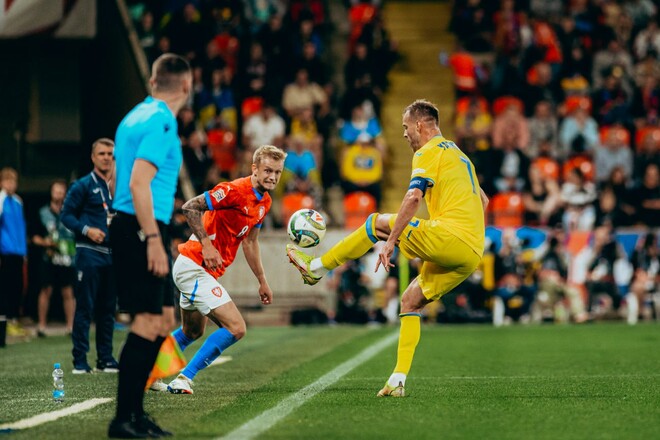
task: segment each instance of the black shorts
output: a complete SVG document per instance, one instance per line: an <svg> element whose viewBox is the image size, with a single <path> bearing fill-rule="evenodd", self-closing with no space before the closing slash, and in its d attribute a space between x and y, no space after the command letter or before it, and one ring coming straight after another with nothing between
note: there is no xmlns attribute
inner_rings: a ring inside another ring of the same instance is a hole
<svg viewBox="0 0 660 440"><path fill-rule="evenodd" d="M77 278L77 272L74 266L63 266L55 265L50 262L46 262L44 261L39 269L40 274L41 288L51 286L55 289L58 289L63 287L74 286Z"/></svg>
<svg viewBox="0 0 660 440"><path fill-rule="evenodd" d="M162 306L173 306L174 302L169 273L165 278L158 278L148 271L147 250L147 241L143 242L139 239L138 232L141 228L135 216L119 212L113 219L110 228L110 237L118 295L119 310L133 315L143 313L162 314ZM169 253L169 239L166 225L161 222L157 222L165 250Z"/></svg>

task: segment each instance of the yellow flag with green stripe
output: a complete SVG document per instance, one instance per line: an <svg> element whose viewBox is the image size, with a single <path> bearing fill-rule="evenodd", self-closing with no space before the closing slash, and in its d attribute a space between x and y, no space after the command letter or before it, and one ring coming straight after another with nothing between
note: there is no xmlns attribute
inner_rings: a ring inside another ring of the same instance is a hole
<svg viewBox="0 0 660 440"><path fill-rule="evenodd" d="M170 333L161 346L156 361L147 381L146 388L147 390L155 380L164 378L170 376L179 372L186 366L187 362L175 338Z"/></svg>

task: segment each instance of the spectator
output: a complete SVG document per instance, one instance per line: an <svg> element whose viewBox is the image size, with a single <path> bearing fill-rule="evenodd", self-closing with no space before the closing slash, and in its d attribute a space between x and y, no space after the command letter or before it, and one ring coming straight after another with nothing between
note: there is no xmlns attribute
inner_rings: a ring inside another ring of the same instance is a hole
<svg viewBox="0 0 660 440"><path fill-rule="evenodd" d="M183 107L177 116L178 132L179 137L181 138L182 144L186 145L191 134L197 130L195 120L195 113L191 107Z"/></svg>
<svg viewBox="0 0 660 440"><path fill-rule="evenodd" d="M525 104L525 114L530 117L535 109L536 104L541 101L546 101L550 102L552 106L556 107L559 103L563 101L563 92L555 80L553 81L552 69L550 64L546 62L539 62L532 69L533 74L531 79L528 83L523 95L523 100Z"/></svg>
<svg viewBox="0 0 660 440"><path fill-rule="evenodd" d="M303 136L299 135L294 135L289 138L287 153L281 178L281 182L276 191L280 196L282 192L298 192L311 195L314 199L316 207L321 207L322 188L319 168L315 160L314 154L309 150L307 142Z"/></svg>
<svg viewBox="0 0 660 440"><path fill-rule="evenodd" d="M657 236L653 233L649 232L641 243L636 248L631 257L630 261L633 267L634 274L630 289L631 293L637 297L638 303L642 305L640 313L643 317L650 317L652 312L647 305L646 297L650 294L656 294L660 285L660 260L658 242Z"/></svg>
<svg viewBox="0 0 660 440"><path fill-rule="evenodd" d="M18 185L18 174L13 168L5 167L0 170L0 309L0 347L5 347L6 334L13 336L25 335L25 331L20 326L18 322L21 300L23 293L23 272L27 254L27 242L26 223L24 215L22 199L16 193Z"/></svg>
<svg viewBox="0 0 660 440"><path fill-rule="evenodd" d="M550 154L554 157L557 151L558 129L558 124L557 117L554 115L552 106L549 101L540 101L535 105L534 113L528 122L530 136L530 140L526 150L528 157L533 158L538 157L541 147L541 145L544 141L549 143Z"/></svg>
<svg viewBox="0 0 660 440"><path fill-rule="evenodd" d="M622 209L620 200L618 198L612 186L608 185L601 189L598 195L598 199L595 205L595 227L608 226L612 228L616 228L621 226L625 226L629 224L629 215Z"/></svg>
<svg viewBox="0 0 660 440"><path fill-rule="evenodd" d="M594 155L595 177L598 183L603 182L609 178L614 168L620 168L623 172L626 180L631 178L633 169L633 155L628 145L626 145L620 135L620 131L615 129L610 129L603 145L597 145L594 149Z"/></svg>
<svg viewBox="0 0 660 440"><path fill-rule="evenodd" d="M93 143L91 157L94 167L91 173L76 181L71 187L64 201L61 216L62 224L76 234L76 244L75 267L78 272L78 281L75 286L76 302L72 336L74 374L92 373L92 370L87 361L87 354L89 350L89 332L92 319L96 321L96 331L97 371L117 374L119 366L113 355L113 347L112 340L115 321L114 317L117 305L117 299L109 240L108 229L114 213L111 205L112 199L110 188L114 167L113 159L114 141L102 137Z"/></svg>
<svg viewBox="0 0 660 440"><path fill-rule="evenodd" d="M530 162L526 155L518 147L518 138L515 132L511 131L506 131L502 133L501 142L501 147L493 152L493 157L492 166L496 172L495 179L495 185L498 190L502 192L511 191L522 191L528 177L528 173Z"/></svg>
<svg viewBox="0 0 660 440"><path fill-rule="evenodd" d="M595 120L590 116L585 108L578 106L573 112L562 121L559 132L559 142L558 159L564 160L573 155L592 151L599 142L599 137L598 126Z"/></svg>
<svg viewBox="0 0 660 440"><path fill-rule="evenodd" d="M593 59L592 76L592 85L595 90L605 86L606 78L613 72L625 82L628 88L628 81L632 80L633 70L632 58L623 45L615 38L611 38L606 48L596 52Z"/></svg>
<svg viewBox="0 0 660 440"><path fill-rule="evenodd" d="M513 146L521 151L525 151L530 141L530 135L527 121L516 104L511 103L504 109L502 113L496 116L494 122L492 135L493 147L497 149L503 149L505 144L513 142Z"/></svg>
<svg viewBox="0 0 660 440"><path fill-rule="evenodd" d="M263 51L263 47L259 42L255 41L250 45L248 60L244 64L242 73L240 76L242 82L241 87L242 95L246 97L257 96L263 97L265 93L268 76L268 65L267 60Z"/></svg>
<svg viewBox="0 0 660 440"><path fill-rule="evenodd" d="M640 129L648 125L656 125L660 120L660 87L658 84L658 77L651 75L647 75L644 79L643 83L640 88L636 88L633 95L633 99L631 105L631 114L636 128Z"/></svg>
<svg viewBox="0 0 660 440"><path fill-rule="evenodd" d="M639 224L651 227L656 227L660 226L660 178L658 165L653 164L648 164L645 169L644 175L641 186L634 192L636 200L635 206L636 212L636 219Z"/></svg>
<svg viewBox="0 0 660 440"><path fill-rule="evenodd" d="M623 69L619 66L615 66L605 74L602 86L595 89L592 95L593 109L593 113L596 120L599 124L604 125L621 124L625 125L631 122L629 103L631 95L623 84Z"/></svg>
<svg viewBox="0 0 660 440"><path fill-rule="evenodd" d="M283 149L286 129L285 121L275 110L272 104L268 102L264 102L263 106L259 112L249 117L245 122L243 128L243 137L242 141L244 148L244 157L242 157L240 163L241 175L245 175L252 162L252 157L257 148L262 145L273 145Z"/></svg>
<svg viewBox="0 0 660 440"><path fill-rule="evenodd" d="M292 118L290 130L291 136L300 136L313 155L317 166L320 170L324 164L323 137L319 132L314 117L313 108L309 107L301 110L296 117Z"/></svg>
<svg viewBox="0 0 660 440"><path fill-rule="evenodd" d="M475 97L470 99L467 111L457 114L454 129L458 144L466 150L486 150L490 148L490 134L492 127L492 119L490 114L481 106L478 98Z"/></svg>
<svg viewBox="0 0 660 440"><path fill-rule="evenodd" d="M633 46L634 53L637 59L643 59L650 53L657 55L660 51L660 31L658 28L657 17L648 22L645 29L640 31L635 38Z"/></svg>
<svg viewBox="0 0 660 440"><path fill-rule="evenodd" d="M140 18L140 20L135 26L140 45L144 51L149 63L153 62L156 51L156 46L157 42L156 37L156 33L154 29L154 17L152 12L148 10L145 10Z"/></svg>
<svg viewBox="0 0 660 440"><path fill-rule="evenodd" d="M588 317L580 291L574 286L569 285L567 281L568 269L567 252L560 241L556 236L552 236L549 240L547 252L540 258L541 266L538 275L538 292L533 307L533 320L539 322L545 317L545 313L549 308L555 321L561 322L565 314L564 307L564 301L568 302L568 316L576 323L585 322Z"/></svg>
<svg viewBox="0 0 660 440"><path fill-rule="evenodd" d="M284 90L282 100L282 105L289 117L294 117L303 109L311 106L318 110L314 113L318 116L326 116L329 110L328 104L328 98L323 89L316 83L309 82L309 78L307 70L303 68L299 68L296 73L295 77L295 81L287 85Z"/></svg>
<svg viewBox="0 0 660 440"><path fill-rule="evenodd" d="M373 139L369 139L366 136L357 138L357 142L346 146L343 151L340 162L341 185L345 195L357 191L364 191L372 195L375 199L378 207L381 200L381 183L383 175L383 159L381 151L376 147Z"/></svg>
<svg viewBox="0 0 660 440"><path fill-rule="evenodd" d="M369 117L365 109L363 104L356 104L351 111L351 119L342 123L340 129L339 135L341 139L345 144L350 145L359 142L373 142L376 148L384 155L386 151L386 145L382 133L382 129L376 117Z"/></svg>
<svg viewBox="0 0 660 440"><path fill-rule="evenodd" d="M316 45L309 41L304 43L302 50L302 53L297 62L298 67L306 69L309 75L309 80L320 85L326 89L330 86L327 73L329 69L324 64L317 51Z"/></svg>
<svg viewBox="0 0 660 440"><path fill-rule="evenodd" d="M55 180L50 187L50 202L39 210L39 222L36 232L32 238L32 242L43 249L43 259L40 271L41 288L38 298L38 326L37 335L45 338L50 299L54 288L61 290L66 322L66 333L71 335L75 308L75 299L73 293L73 285L76 279L76 271L73 265L73 260L75 253L75 236L61 221L61 212L67 189L66 183L61 180Z"/></svg>
<svg viewBox="0 0 660 440"><path fill-rule="evenodd" d="M595 221L595 210L592 204L597 198L596 188L594 184L586 180L585 176L578 168L574 168L570 172L566 181L562 186L561 191L561 199L564 205L565 209L563 217L563 223L568 231L577 230L590 230Z"/></svg>
<svg viewBox="0 0 660 440"><path fill-rule="evenodd" d="M545 176L539 168L532 165L529 169L529 181L526 183L523 194L523 202L525 209L525 224L542 226L553 225L559 222L560 190L557 181Z"/></svg>
<svg viewBox="0 0 660 440"><path fill-rule="evenodd" d="M212 164L212 160L211 155L207 147L207 141L206 134L202 131L195 131L190 134L182 149L183 159L189 173L191 181L196 191L202 193L202 184L208 169Z"/></svg>
<svg viewBox="0 0 660 440"><path fill-rule="evenodd" d="M634 162L634 169L633 176L636 183L640 183L642 182L645 169L648 164L654 164L660 169L660 151L659 149L660 141L653 132L642 138L642 145L635 157Z"/></svg>

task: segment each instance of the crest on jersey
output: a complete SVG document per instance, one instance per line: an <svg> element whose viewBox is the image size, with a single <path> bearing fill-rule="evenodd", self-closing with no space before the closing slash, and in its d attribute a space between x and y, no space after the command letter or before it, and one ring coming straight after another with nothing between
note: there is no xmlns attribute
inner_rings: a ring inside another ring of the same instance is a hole
<svg viewBox="0 0 660 440"><path fill-rule="evenodd" d="M214 287L211 292L213 295L220 298L222 296L223 292L221 287Z"/></svg>
<svg viewBox="0 0 660 440"><path fill-rule="evenodd" d="M259 219L261 219L263 218L265 214L265 210L264 206L260 206L259 211Z"/></svg>
<svg viewBox="0 0 660 440"><path fill-rule="evenodd" d="M226 196L225 190L222 188L212 192L211 195L215 200L217 202L219 202L225 198Z"/></svg>

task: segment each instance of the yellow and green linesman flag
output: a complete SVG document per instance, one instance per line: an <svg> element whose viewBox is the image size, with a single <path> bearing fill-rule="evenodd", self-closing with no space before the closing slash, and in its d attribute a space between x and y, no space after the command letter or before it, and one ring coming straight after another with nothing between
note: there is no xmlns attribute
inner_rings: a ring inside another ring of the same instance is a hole
<svg viewBox="0 0 660 440"><path fill-rule="evenodd" d="M148 379L145 389L148 389L155 380L164 378L170 376L179 372L186 366L187 362L179 346L174 337L170 334L166 338L161 347L157 357L156 361Z"/></svg>

